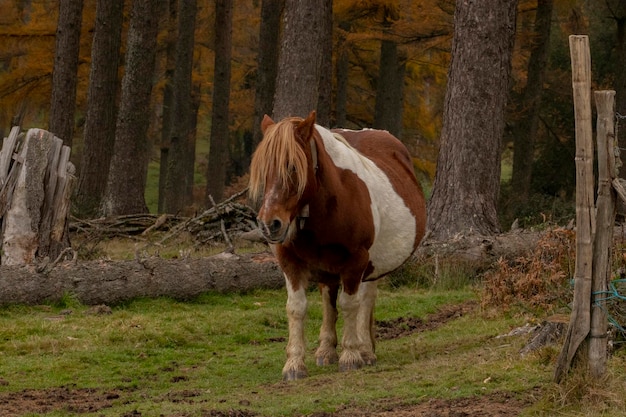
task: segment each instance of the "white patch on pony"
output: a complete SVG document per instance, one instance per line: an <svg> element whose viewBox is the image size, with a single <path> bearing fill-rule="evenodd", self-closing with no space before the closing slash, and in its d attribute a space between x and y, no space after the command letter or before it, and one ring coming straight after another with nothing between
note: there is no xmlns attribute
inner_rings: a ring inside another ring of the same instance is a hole
<svg viewBox="0 0 626 417"><path fill-rule="evenodd" d="M375 232L374 242L369 249L370 260L374 268L373 272L363 279L373 279L392 271L402 264L412 254L416 230L416 220L404 201L395 191L386 174L372 161L360 153L346 142L344 138L316 124L317 129L323 140L326 150L337 167L353 171L366 185L369 191Z"/></svg>

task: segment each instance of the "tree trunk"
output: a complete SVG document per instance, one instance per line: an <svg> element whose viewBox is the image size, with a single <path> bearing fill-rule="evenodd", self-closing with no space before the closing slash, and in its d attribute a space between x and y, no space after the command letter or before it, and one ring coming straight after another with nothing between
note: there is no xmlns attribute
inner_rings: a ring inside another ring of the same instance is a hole
<svg viewBox="0 0 626 417"><path fill-rule="evenodd" d="M52 93L49 124L49 130L64 141L64 144L71 147L73 138L74 116L76 101L76 92L78 64L82 18L83 0L59 0L59 19L56 34L55 55L52 82Z"/></svg>
<svg viewBox="0 0 626 417"><path fill-rule="evenodd" d="M265 114L271 115L273 107L278 63L278 51L280 27L280 21L284 5L284 0L263 0L261 8L261 17L257 63L257 72L255 94L255 108L253 132L253 144L252 148L254 149L262 139L261 122ZM248 155L248 160L251 156L252 155Z"/></svg>
<svg viewBox="0 0 626 417"><path fill-rule="evenodd" d="M194 171L194 162L189 163L189 157L190 147L195 147L195 131L193 127L192 86L192 77L195 25L197 10L197 0L179 0L178 23L175 66L173 82L173 106L170 112L170 134L164 204L164 213L178 213L185 207L191 205L192 199L190 188L188 171Z"/></svg>
<svg viewBox="0 0 626 417"><path fill-rule="evenodd" d="M125 72L122 82L122 92L116 127L116 138L102 211L106 215L115 215L147 212L144 194L149 154L149 144L147 133L150 117L150 102L155 64L156 45L159 17L159 0L133 0L126 52Z"/></svg>
<svg viewBox="0 0 626 417"><path fill-rule="evenodd" d="M224 253L212 257L197 259L173 259L149 258L124 261L104 261L68 262L43 264L35 268L31 265L23 266L0 266L0 305L17 304L36 304L59 300L69 293L85 304L114 304L141 297L155 297L164 296L180 299L190 299L208 291L229 292L243 292L261 288L281 288L284 284L284 279L273 257L268 254L255 254L237 255Z"/></svg>
<svg viewBox="0 0 626 417"><path fill-rule="evenodd" d="M543 82L547 68L553 4L553 0L538 0L534 29L534 39L531 49L531 53L528 65L528 74L527 81L522 98L519 126L514 137L514 149L513 168L511 181L512 197L507 211L515 216L515 209L522 204L526 204L530 195L530 188L534 158L535 138L538 130L541 99L543 91Z"/></svg>
<svg viewBox="0 0 626 417"><path fill-rule="evenodd" d="M120 48L124 0L98 0L91 57L91 69L88 94L87 115L84 130L84 146L82 154L76 205L81 216L87 218L96 216L104 194L115 140L116 104Z"/></svg>
<svg viewBox="0 0 626 417"><path fill-rule="evenodd" d="M397 43L393 40L384 38L381 42L379 72L376 91L376 97L374 123L375 128L387 130L395 136L400 138L402 129L403 88L405 69L405 61L399 58Z"/></svg>
<svg viewBox="0 0 626 417"><path fill-rule="evenodd" d="M619 0L615 6L614 10L616 23L616 56L614 62L614 73L616 97L616 111L622 115L626 114L626 71L624 70L626 67L626 2ZM622 128L618 130L618 144L621 149L626 148L626 129ZM626 178L626 163L620 167L619 177ZM620 202L620 204L623 212L624 203Z"/></svg>
<svg viewBox="0 0 626 417"><path fill-rule="evenodd" d="M282 37L280 45L278 73L273 112L273 119L278 120L291 116L306 117L311 111L316 109L319 95L319 88L322 36L321 20L324 12L324 0L312 0L305 2L294 0L285 0L285 7Z"/></svg>
<svg viewBox="0 0 626 417"><path fill-rule="evenodd" d="M231 67L232 23L233 0L216 0L215 29L215 53L214 76L212 120L210 139L210 146L207 176L206 198L205 203L208 208L212 205L211 198L216 202L222 201L226 179L226 172L229 159L229 110Z"/></svg>
<svg viewBox="0 0 626 417"><path fill-rule="evenodd" d="M168 20L166 48L165 78L165 82L163 94L163 107L161 129L160 162L159 175L158 212L162 214L165 210L165 196L167 180L167 173L169 162L169 155L171 128L173 114L174 98L173 99L174 91L173 86L176 63L176 48L178 12L178 0L169 0L167 12Z"/></svg>
<svg viewBox="0 0 626 417"><path fill-rule="evenodd" d="M504 113L507 99L516 17L517 0L486 0L479 2L456 2L451 64L449 72L437 169L433 192L428 208L427 239L446 240L458 234L469 235L475 234L492 235L500 231L496 209L499 191L500 173L501 141L504 129Z"/></svg>
<svg viewBox="0 0 626 417"><path fill-rule="evenodd" d="M331 127L332 93L332 82L333 68L332 64L333 48L333 0L324 0L323 5L324 9L321 14L320 28L322 37L321 42L321 49L322 49L320 66L319 93L317 104L317 123L323 126Z"/></svg>
<svg viewBox="0 0 626 417"><path fill-rule="evenodd" d="M337 85L335 103L335 122L337 127L345 127L347 122L347 95L348 83L349 61L349 56L348 43L346 39L350 29L350 22L340 22L339 25L340 30L339 39L339 46L337 51L336 74L336 81Z"/></svg>

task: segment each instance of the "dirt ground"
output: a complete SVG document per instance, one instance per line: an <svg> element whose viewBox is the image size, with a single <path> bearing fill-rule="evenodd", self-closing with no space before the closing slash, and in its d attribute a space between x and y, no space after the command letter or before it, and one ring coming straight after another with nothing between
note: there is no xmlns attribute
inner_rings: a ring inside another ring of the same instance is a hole
<svg viewBox="0 0 626 417"><path fill-rule="evenodd" d="M366 410L347 405L333 413L315 413L309 417L407 417L412 416L435 417L510 417L519 415L521 409L530 404L532 399L522 400L512 397L506 393L495 393L487 396L449 400L431 399L420 404L409 406L391 402L374 404ZM71 386L41 390L25 390L20 392L0 394L0 417L16 417L31 413L41 414L56 411L65 411L69 413L93 413L112 407L112 402L124 397L125 393L120 390L109 390L85 389ZM377 322L378 334L379 339L390 339L407 336L412 333L427 330L431 330L449 321L466 314L476 307L476 303L468 302L463 304L446 307L424 319L414 318L399 318L394 320ZM207 417L261 417L257 414L247 410L233 410L227 411L207 410L203 415ZM174 390L167 395L170 401L184 401L199 396L200 392ZM141 412L135 411L120 417L142 416ZM181 414L165 417L185 417ZM0 385L8 383L0 378Z"/></svg>

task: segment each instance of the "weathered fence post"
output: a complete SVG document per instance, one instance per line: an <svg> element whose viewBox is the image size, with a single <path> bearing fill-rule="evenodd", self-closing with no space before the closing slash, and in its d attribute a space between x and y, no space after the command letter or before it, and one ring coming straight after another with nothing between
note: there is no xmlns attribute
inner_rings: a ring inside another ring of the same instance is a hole
<svg viewBox="0 0 626 417"><path fill-rule="evenodd" d="M592 286L592 245L595 228L593 213L594 209L593 192L594 183L593 168L593 150L591 108L591 64L588 37L583 35L570 35L569 40L571 58L576 144L576 254L574 292L574 303L564 344L558 359L555 371L555 381L560 382L570 368L579 347L589 333L590 327L590 310Z"/></svg>
<svg viewBox="0 0 626 417"><path fill-rule="evenodd" d="M597 378L604 375L606 368L608 337L607 331L608 323L606 304L606 294L611 274L611 262L615 215L615 193L612 184L618 173L615 156L616 139L615 134L615 91L596 91L594 95L597 109L597 122L596 127L598 163L598 193L596 205L597 210L596 219L596 232L593 251L593 290L589 339L589 369L591 376Z"/></svg>

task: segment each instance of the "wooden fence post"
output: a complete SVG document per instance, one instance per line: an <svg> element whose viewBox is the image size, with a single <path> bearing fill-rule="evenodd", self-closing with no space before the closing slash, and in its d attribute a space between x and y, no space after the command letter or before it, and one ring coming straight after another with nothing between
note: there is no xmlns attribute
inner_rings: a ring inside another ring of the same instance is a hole
<svg viewBox="0 0 626 417"><path fill-rule="evenodd" d="M558 359L554 377L556 382L560 382L570 368L573 360L581 344L589 334L592 284L592 244L595 228L593 212L594 208L593 193L594 182L593 169L593 151L591 108L591 63L588 37L583 35L570 35L569 40L571 59L576 141L576 253L574 295L574 303L564 344Z"/></svg>
<svg viewBox="0 0 626 417"><path fill-rule="evenodd" d="M589 337L589 370L592 377L599 378L605 374L607 357L608 337L607 333L608 323L606 304L606 294L612 270L611 265L612 247L615 217L615 202L616 198L612 183L618 174L615 156L616 139L615 134L615 91L596 91L594 95L597 109L597 123L596 127L598 162L598 187L596 223L597 228L594 241L593 256L593 274L591 320Z"/></svg>

